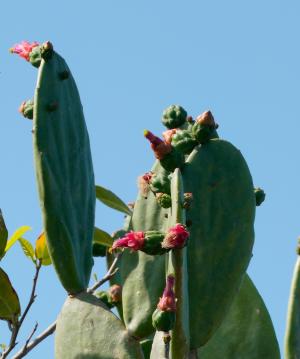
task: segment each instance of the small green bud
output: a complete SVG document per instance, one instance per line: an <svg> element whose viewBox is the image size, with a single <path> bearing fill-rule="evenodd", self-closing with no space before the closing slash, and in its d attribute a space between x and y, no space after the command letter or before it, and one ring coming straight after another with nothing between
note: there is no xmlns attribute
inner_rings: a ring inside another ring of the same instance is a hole
<svg viewBox="0 0 300 359"><path fill-rule="evenodd" d="M264 202L266 195L264 191L264 190L259 187L255 188L254 191L256 202L256 206L259 206Z"/></svg>
<svg viewBox="0 0 300 359"><path fill-rule="evenodd" d="M184 124L186 121L187 117L187 113L181 106L177 105L172 105L163 111L162 122L167 128L172 129L177 128Z"/></svg>
<svg viewBox="0 0 300 359"><path fill-rule="evenodd" d="M26 118L32 120L33 118L33 114L34 104L33 100L26 100L28 101L23 101L19 108L19 112Z"/></svg>
<svg viewBox="0 0 300 359"><path fill-rule="evenodd" d="M163 208L170 208L172 203L171 196L169 194L163 193L157 193L156 196L157 203Z"/></svg>

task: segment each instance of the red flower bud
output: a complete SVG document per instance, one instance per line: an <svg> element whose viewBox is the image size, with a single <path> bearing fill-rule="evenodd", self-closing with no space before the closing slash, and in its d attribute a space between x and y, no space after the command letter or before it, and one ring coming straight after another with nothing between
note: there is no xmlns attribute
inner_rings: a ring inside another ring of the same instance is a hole
<svg viewBox="0 0 300 359"><path fill-rule="evenodd" d="M204 125L215 128L216 126L216 122L215 124L214 118L211 112L212 111L207 111L203 113L196 118L196 122L202 125Z"/></svg>
<svg viewBox="0 0 300 359"><path fill-rule="evenodd" d="M144 197L146 197L149 191L150 187L150 183L152 176L153 178L153 174L152 172L148 172L143 175L139 177L138 178L138 187L141 193Z"/></svg>
<svg viewBox="0 0 300 359"><path fill-rule="evenodd" d="M144 232L140 231L138 232L134 232L132 231L128 233L127 232L126 236L114 241L112 248L113 250L117 248L129 248L135 251L139 250L143 247L145 239L145 237Z"/></svg>
<svg viewBox="0 0 300 359"><path fill-rule="evenodd" d="M157 308L161 310L162 311L170 311L175 312L176 310L176 300L174 291L175 277L172 275L168 275L167 279L166 280L166 286L163 292L163 296L161 297L157 306Z"/></svg>
<svg viewBox="0 0 300 359"><path fill-rule="evenodd" d="M185 226L179 223L178 222L175 226L170 228L164 239L162 243L162 247L168 249L179 248L183 248L186 244L186 240L187 240L189 236L189 232L187 231Z"/></svg>

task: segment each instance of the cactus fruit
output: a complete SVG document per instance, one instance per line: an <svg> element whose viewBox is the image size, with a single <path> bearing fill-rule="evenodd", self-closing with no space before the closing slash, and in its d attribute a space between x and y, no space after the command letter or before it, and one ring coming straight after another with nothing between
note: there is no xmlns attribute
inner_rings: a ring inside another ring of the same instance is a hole
<svg viewBox="0 0 300 359"><path fill-rule="evenodd" d="M157 308L154 312L152 316L152 323L154 328L158 331L168 332L173 329L175 321L176 313L176 300L174 291L175 279L174 275L168 275L166 282L166 286L157 306Z"/></svg>
<svg viewBox="0 0 300 359"><path fill-rule="evenodd" d="M75 82L67 65L61 56L54 52L51 58L46 60L42 59L40 63L38 81L35 93L33 126L34 130L34 151L36 174L47 242L51 258L58 275L65 289L70 293L76 293L85 289L89 282L91 270L93 264L92 253L92 243L94 227L95 191L93 169L89 141L79 96ZM69 75L68 79L63 81L59 75L64 71L68 71Z"/></svg>

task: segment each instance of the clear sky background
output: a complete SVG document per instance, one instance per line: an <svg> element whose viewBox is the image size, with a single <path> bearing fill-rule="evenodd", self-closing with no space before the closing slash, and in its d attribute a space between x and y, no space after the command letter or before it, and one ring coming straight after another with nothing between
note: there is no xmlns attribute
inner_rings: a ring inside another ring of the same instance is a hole
<svg viewBox="0 0 300 359"><path fill-rule="evenodd" d="M140 0L116 1L12 1L1 3L0 22L1 33L0 42L0 153L1 165L0 188L0 203L10 235L21 225L29 225L33 228L25 237L33 243L42 229L33 165L31 122L21 117L17 110L22 101L32 97L36 81L37 70L18 57L9 54L8 49L20 40L39 41L51 40L57 50L68 62L79 88L90 136L96 182L111 189L127 202L134 200L137 192L136 177L149 170L154 159L142 132L146 128L158 134L164 131L160 121L162 111L172 103L181 104L193 117L210 108L220 126L219 135L239 148L248 162L255 186L262 186L267 194L266 202L257 209L254 255L248 271L263 297L272 317L279 341L282 347L285 325L286 310L293 267L296 258L295 249L300 229L299 211L300 193L299 145L300 115L299 101L300 57L299 41L300 25L300 6L298 1L287 0L217 1ZM21 332L20 343L24 342L37 320L39 324L38 333L48 326L57 316L66 296L51 266L42 269L38 290L38 297ZM24 308L28 299L34 272L33 266L16 245L0 264L8 272ZM97 203L96 225L110 232L121 227L123 216ZM53 335L26 356L33 359L53 359ZM0 323L0 344L9 340L7 326ZM104 260L97 260L93 271L100 276L104 273Z"/></svg>

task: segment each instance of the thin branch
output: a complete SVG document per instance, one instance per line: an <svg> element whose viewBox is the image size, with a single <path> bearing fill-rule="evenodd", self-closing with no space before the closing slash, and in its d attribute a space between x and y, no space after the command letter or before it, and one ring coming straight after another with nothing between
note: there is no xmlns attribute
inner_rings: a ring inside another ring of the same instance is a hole
<svg viewBox="0 0 300 359"><path fill-rule="evenodd" d="M35 347L49 336L55 332L56 328L56 321L50 325L46 330L36 337L33 341L26 343L22 349L14 355L12 359L20 359L24 357L26 355ZM114 274L118 271L117 264L122 253L118 253L115 258L111 266L103 278L95 283L92 287L88 288L87 291L89 293L94 293L94 291L102 285L111 278L112 278ZM0 357L0 359L2 359L2 357Z"/></svg>
<svg viewBox="0 0 300 359"><path fill-rule="evenodd" d="M94 293L96 289L97 289L107 281L111 279L115 274L118 271L117 264L121 255L121 253L118 253L115 258L111 266L103 278L95 283L94 285L87 289L87 292L90 293Z"/></svg>
<svg viewBox="0 0 300 359"><path fill-rule="evenodd" d="M25 344L21 350L20 353L23 353L21 354L25 353L29 343L36 331L38 327L38 324L37 321L31 333L25 343Z"/></svg>
<svg viewBox="0 0 300 359"><path fill-rule="evenodd" d="M39 261L36 266L35 276L34 276L33 280L33 284L31 292L29 301L25 309L23 314L20 319L17 323L12 325L12 332L10 341L9 345L6 350L2 353L0 359L6 359L8 355L15 347L18 344L16 340L21 327L31 307L34 302L36 297L36 292L35 294L38 277L41 267L41 262Z"/></svg>
<svg viewBox="0 0 300 359"><path fill-rule="evenodd" d="M39 335L32 341L26 345L18 352L14 355L12 359L18 359L22 358L27 354L35 347L41 342L49 336L54 333L54 332L56 328L56 322L54 322L43 332Z"/></svg>

